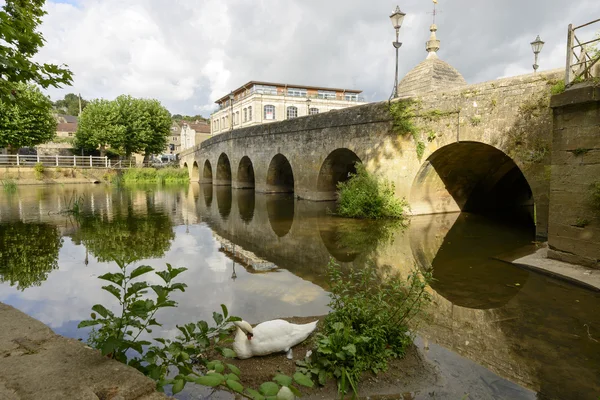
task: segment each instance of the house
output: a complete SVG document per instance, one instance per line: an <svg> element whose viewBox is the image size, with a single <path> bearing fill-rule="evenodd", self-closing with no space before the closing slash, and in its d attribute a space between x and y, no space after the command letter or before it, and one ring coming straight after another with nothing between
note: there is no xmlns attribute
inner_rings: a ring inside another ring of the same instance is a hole
<svg viewBox="0 0 600 400"><path fill-rule="evenodd" d="M78 124L77 117L74 116L57 114L55 118L57 122L56 135L57 137L62 138L74 137L77 130Z"/></svg>
<svg viewBox="0 0 600 400"><path fill-rule="evenodd" d="M205 121L197 120L193 122L185 121L181 121L181 150L193 147L198 144L205 140L211 136L211 129L209 123Z"/></svg>
<svg viewBox="0 0 600 400"><path fill-rule="evenodd" d="M295 118L353 106L364 103L364 99L359 96L362 91L358 90L264 82L251 81L217 100L219 109L211 115L211 133L216 134L243 127Z"/></svg>
<svg viewBox="0 0 600 400"><path fill-rule="evenodd" d="M165 154L175 154L181 151L181 131L182 129L180 121L173 121L171 126L170 131L167 147L165 150Z"/></svg>

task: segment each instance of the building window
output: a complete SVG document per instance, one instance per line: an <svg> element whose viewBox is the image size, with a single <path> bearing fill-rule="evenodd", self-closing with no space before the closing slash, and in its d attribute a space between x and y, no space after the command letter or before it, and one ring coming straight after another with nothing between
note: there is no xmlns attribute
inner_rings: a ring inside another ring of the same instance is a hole
<svg viewBox="0 0 600 400"><path fill-rule="evenodd" d="M259 85L253 85L255 86L251 89L251 93L256 93L273 95L277 95L277 89L275 86Z"/></svg>
<svg viewBox="0 0 600 400"><path fill-rule="evenodd" d="M336 99L336 93L335 91L331 91L319 90L318 93L318 98L325 99Z"/></svg>
<svg viewBox="0 0 600 400"><path fill-rule="evenodd" d="M247 122L247 108L244 108L243 111L243 121L246 122Z"/></svg>
<svg viewBox="0 0 600 400"><path fill-rule="evenodd" d="M248 109L248 120L251 121L252 121L252 106L249 106Z"/></svg>
<svg viewBox="0 0 600 400"><path fill-rule="evenodd" d="M294 88L288 88L287 90L287 94L288 96L299 97L306 97L307 95L307 91L306 89Z"/></svg>
<svg viewBox="0 0 600 400"><path fill-rule="evenodd" d="M319 114L319 109L317 108L310 108L309 111L309 115L314 115Z"/></svg>
<svg viewBox="0 0 600 400"><path fill-rule="evenodd" d="M358 94L345 94L345 100L348 101L358 101Z"/></svg>
<svg viewBox="0 0 600 400"><path fill-rule="evenodd" d="M72 137L73 135L72 131L71 133L70 131L68 134L69 137Z"/></svg>
<svg viewBox="0 0 600 400"><path fill-rule="evenodd" d="M275 120L275 107L272 105L265 105L264 108L264 119L267 120Z"/></svg>
<svg viewBox="0 0 600 400"><path fill-rule="evenodd" d="M238 124L239 124L240 120L240 114L238 110L235 114L235 122L233 123Z"/></svg>
<svg viewBox="0 0 600 400"><path fill-rule="evenodd" d="M297 117L298 115L298 111L297 107L293 106L289 106L288 108L287 106L287 119L292 119Z"/></svg>

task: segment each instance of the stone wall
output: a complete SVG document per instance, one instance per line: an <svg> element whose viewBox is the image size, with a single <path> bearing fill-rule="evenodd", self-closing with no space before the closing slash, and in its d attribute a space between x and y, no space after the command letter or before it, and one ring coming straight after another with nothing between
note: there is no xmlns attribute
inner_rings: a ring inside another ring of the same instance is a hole
<svg viewBox="0 0 600 400"><path fill-rule="evenodd" d="M549 257L569 262L581 264L600 269L600 204L594 204L592 192L594 183L600 187L600 87L584 86L572 88L559 95L553 97L551 105L554 109L554 135L552 161L552 177L550 199Z"/></svg>

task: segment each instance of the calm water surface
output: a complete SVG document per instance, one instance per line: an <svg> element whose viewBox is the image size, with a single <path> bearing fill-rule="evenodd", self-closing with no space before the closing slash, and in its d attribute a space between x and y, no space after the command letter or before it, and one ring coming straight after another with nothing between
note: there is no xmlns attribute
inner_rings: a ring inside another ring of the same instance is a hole
<svg viewBox="0 0 600 400"><path fill-rule="evenodd" d="M96 185L20 187L16 193L0 193L0 301L12 305L51 326L57 333L72 337L85 337L88 332L76 329L78 322L89 317L91 307L96 303L113 304L113 297L102 290L97 276L116 269L115 259L129 260L161 269L168 263L189 268L181 277L189 286L185 293L177 294L178 308L157 317L164 325L161 336L177 336L175 325L193 320L206 319L224 302L231 312L253 323L278 317L323 315L328 312L324 268L331 256L343 264L359 266L371 261L384 268L406 274L414 267L433 271L433 306L420 328L418 344L426 357L439 366L442 378L438 386L411 393L412 398L460 398L467 392L471 399L596 399L600 398L600 294L522 269L496 259L531 243L534 231L530 225L468 214L455 214L415 217L408 228L385 224L332 217L326 212L334 204L300 201L286 195L261 195L249 190L193 185L188 187L119 189ZM62 212L77 198L83 198L83 214L77 221Z"/></svg>

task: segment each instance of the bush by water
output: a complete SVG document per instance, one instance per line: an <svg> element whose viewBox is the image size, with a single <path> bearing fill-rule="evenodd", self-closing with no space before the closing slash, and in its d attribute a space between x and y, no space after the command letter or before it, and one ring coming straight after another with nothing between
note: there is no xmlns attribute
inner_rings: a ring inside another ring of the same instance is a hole
<svg viewBox="0 0 600 400"><path fill-rule="evenodd" d="M186 169L178 168L163 168L159 169L151 168L132 168L125 171L122 176L122 183L155 183L159 184L178 183L185 183L189 182L189 176Z"/></svg>

